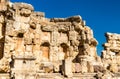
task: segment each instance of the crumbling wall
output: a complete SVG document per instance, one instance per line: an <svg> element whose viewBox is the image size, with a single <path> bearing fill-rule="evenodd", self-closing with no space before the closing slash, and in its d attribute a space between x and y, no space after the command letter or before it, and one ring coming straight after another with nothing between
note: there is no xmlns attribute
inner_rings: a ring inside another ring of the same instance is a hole
<svg viewBox="0 0 120 79"><path fill-rule="evenodd" d="M3 49L1 49L1 58L2 58L3 52L5 58L9 63L16 59L21 58L19 59L23 58L23 62L27 56L27 58L36 58L34 62L38 64L35 65L40 65L42 61L43 62L51 62L53 66L57 67L56 66L54 62L58 62L66 59L70 57L72 58L72 61L70 62L77 63L81 63L85 61L86 63L85 69L86 68L87 68L87 62L93 62L92 65L95 65L95 62L97 62L97 58L96 49L97 42L95 38L93 37L93 33L91 29L87 26L86 27L85 23L80 16L74 16L66 18L55 18L49 19L44 17L44 13L40 12L35 12L33 11L34 9L32 5L24 3L12 3L8 1L2 1L1 4L4 4L4 8L2 5L0 10L1 12L1 17L0 21L1 25L0 30L1 30L0 35L3 40L1 42ZM63 64L58 63L61 65ZM59 68L58 71L60 71ZM4 48L4 51L2 51L3 50ZM88 72L87 70L85 71Z"/></svg>
<svg viewBox="0 0 120 79"><path fill-rule="evenodd" d="M20 77L25 79L29 78L29 77L34 79L42 73L60 73L64 75L65 76L70 77L74 76L73 73L90 73L103 72L103 67L112 71L119 71L118 66L119 68L119 62L115 60L120 59L119 54L119 35L107 33L106 35L108 38L107 42L109 43L104 44L105 49L103 52L102 57L102 61L106 63L101 63L101 58L97 55L96 48L96 47L98 43L96 39L94 38L92 29L86 25L84 20L82 20L81 16L78 15L65 18L46 18L44 13L42 12L34 12L34 9L32 5L24 3L12 3L7 0L1 0L0 3L0 60L0 72L10 73L10 77L13 78L19 79Z"/></svg>
<svg viewBox="0 0 120 79"><path fill-rule="evenodd" d="M107 33L105 34L107 42L104 44L103 43L104 50L102 52L102 60L104 63L103 62L104 66L104 67L113 72L118 72L120 69L120 34L112 33Z"/></svg>

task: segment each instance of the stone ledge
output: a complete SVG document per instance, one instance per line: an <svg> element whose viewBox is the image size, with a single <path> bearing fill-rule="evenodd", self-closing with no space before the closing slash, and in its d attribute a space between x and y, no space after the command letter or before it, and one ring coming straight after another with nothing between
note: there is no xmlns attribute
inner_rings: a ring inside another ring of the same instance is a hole
<svg viewBox="0 0 120 79"><path fill-rule="evenodd" d="M33 57L14 57L15 61L16 59L19 60L35 60L37 58Z"/></svg>

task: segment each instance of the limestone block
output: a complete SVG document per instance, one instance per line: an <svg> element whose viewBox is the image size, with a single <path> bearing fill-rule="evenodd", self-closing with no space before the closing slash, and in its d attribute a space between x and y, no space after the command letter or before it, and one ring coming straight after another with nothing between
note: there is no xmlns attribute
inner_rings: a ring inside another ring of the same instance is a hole
<svg viewBox="0 0 120 79"><path fill-rule="evenodd" d="M32 11L28 9L22 8L20 11L20 15L22 16L29 17L32 12Z"/></svg>
<svg viewBox="0 0 120 79"><path fill-rule="evenodd" d="M51 35L51 42L53 46L57 45L58 41L58 39L55 39L59 37L59 33L57 32L52 32Z"/></svg>
<svg viewBox="0 0 120 79"><path fill-rule="evenodd" d="M18 32L19 33L25 33L27 30L28 32L29 24L25 23L22 23L20 22L14 21L13 26L14 30Z"/></svg>
<svg viewBox="0 0 120 79"><path fill-rule="evenodd" d="M33 46L33 51L39 51L40 49L40 45L38 44L34 45Z"/></svg>
<svg viewBox="0 0 120 79"><path fill-rule="evenodd" d="M87 62L87 64L88 72L93 73L94 72L94 68L91 62Z"/></svg>
<svg viewBox="0 0 120 79"><path fill-rule="evenodd" d="M0 17L0 23L3 23L4 21L4 14L3 16L1 12Z"/></svg>
<svg viewBox="0 0 120 79"><path fill-rule="evenodd" d="M73 54L73 48L74 50L73 46L69 46L69 54L72 58L73 56L73 60L75 58L78 53L79 52L74 52Z"/></svg>
<svg viewBox="0 0 120 79"><path fill-rule="evenodd" d="M74 25L74 29L78 32L84 29L83 25L81 23L73 22L71 23Z"/></svg>
<svg viewBox="0 0 120 79"><path fill-rule="evenodd" d="M52 26L48 25L46 26L41 26L41 30L46 32L50 32L53 31L54 28Z"/></svg>
<svg viewBox="0 0 120 79"><path fill-rule="evenodd" d="M42 39L40 37L40 33L39 33L35 31L37 33L34 34L34 38L36 39L40 39L38 40ZM40 32L40 31L39 30L39 32Z"/></svg>
<svg viewBox="0 0 120 79"><path fill-rule="evenodd" d="M65 57L65 53L63 52L59 52L58 55L58 57L59 55L58 60L64 60Z"/></svg>
<svg viewBox="0 0 120 79"><path fill-rule="evenodd" d="M76 40L77 38L77 33L74 31L69 31L69 40Z"/></svg>
<svg viewBox="0 0 120 79"><path fill-rule="evenodd" d="M59 51L57 46L51 46L50 49L50 60L53 61L58 61L58 54L57 54Z"/></svg>
<svg viewBox="0 0 120 79"><path fill-rule="evenodd" d="M5 73L10 71L9 61L8 61L5 57L1 59L0 64L0 72Z"/></svg>
<svg viewBox="0 0 120 79"><path fill-rule="evenodd" d="M62 69L62 61L55 61L57 62L53 62L53 63L54 72L58 72L57 73L61 71Z"/></svg>
<svg viewBox="0 0 120 79"><path fill-rule="evenodd" d="M99 72L95 75L95 78L99 78L98 79L102 78L103 73Z"/></svg>
<svg viewBox="0 0 120 79"><path fill-rule="evenodd" d="M72 69L72 62L71 58L67 58L69 59L65 59L63 62L63 65L64 69L63 67L64 71L64 75L68 77L72 77L73 76Z"/></svg>
<svg viewBox="0 0 120 79"><path fill-rule="evenodd" d="M48 62L44 62L40 64L40 68L42 71L42 69L46 72L44 73L49 73L53 72L53 67L52 63Z"/></svg>
<svg viewBox="0 0 120 79"><path fill-rule="evenodd" d="M86 35L86 39L89 40L92 38L93 38L93 31L87 26L85 26L84 29Z"/></svg>
<svg viewBox="0 0 120 79"><path fill-rule="evenodd" d="M33 54L36 59L35 63L37 64L38 62L39 64L42 59L42 52L39 50L33 50Z"/></svg>
<svg viewBox="0 0 120 79"><path fill-rule="evenodd" d="M96 61L100 62L102 62L101 59L100 55L99 57L98 55L96 58ZM101 64L102 64L103 63L101 63Z"/></svg>
<svg viewBox="0 0 120 79"><path fill-rule="evenodd" d="M12 53L14 51L16 46L14 42L10 42L12 43L5 44L4 49L5 47L5 51L3 52L8 52L8 54L11 50Z"/></svg>
<svg viewBox="0 0 120 79"><path fill-rule="evenodd" d="M81 38L82 40L86 40L86 36L84 30L82 30L81 33Z"/></svg>
<svg viewBox="0 0 120 79"><path fill-rule="evenodd" d="M56 43L61 43L59 44L63 43L67 43L68 41L67 33L61 33L59 34L58 32L58 36L56 35L55 34L55 38L60 38L56 40Z"/></svg>
<svg viewBox="0 0 120 79"><path fill-rule="evenodd" d="M29 26L30 28L29 24L25 23L21 23L20 25L20 29L18 30L24 30L25 32L28 31Z"/></svg>
<svg viewBox="0 0 120 79"><path fill-rule="evenodd" d="M75 65L75 71L76 73L80 73L81 71L81 67L80 63L74 63Z"/></svg>
<svg viewBox="0 0 120 79"><path fill-rule="evenodd" d="M82 17L78 15L70 17L69 16L66 20L71 22L75 22L73 21L77 22L81 22L82 21Z"/></svg>
<svg viewBox="0 0 120 79"><path fill-rule="evenodd" d="M23 22L28 23L30 21L30 17L26 17L18 15L16 15L12 18L16 19L14 20L18 22Z"/></svg>
<svg viewBox="0 0 120 79"><path fill-rule="evenodd" d="M41 13L37 12L32 12L30 16L30 21L31 19L30 23L31 21L37 25L37 24L41 26L45 26L48 25L49 27L50 21L49 23L49 19L44 18L44 13L40 12ZM41 28L40 27L40 29L41 29Z"/></svg>
<svg viewBox="0 0 120 79"><path fill-rule="evenodd" d="M41 25L40 24L36 24L36 29L35 30L36 34L39 34L39 36L42 31L41 30Z"/></svg>
<svg viewBox="0 0 120 79"><path fill-rule="evenodd" d="M40 40L41 41L39 38L35 38L34 40L33 38L33 43L36 44L40 44Z"/></svg>
<svg viewBox="0 0 120 79"><path fill-rule="evenodd" d="M66 19L64 18L54 18L50 19L50 22L65 22Z"/></svg>
<svg viewBox="0 0 120 79"><path fill-rule="evenodd" d="M34 35L33 33L26 32L24 35L24 44L33 44L34 40L33 41Z"/></svg>
<svg viewBox="0 0 120 79"><path fill-rule="evenodd" d="M118 69L117 64L110 64L109 70L114 73L118 72Z"/></svg>
<svg viewBox="0 0 120 79"><path fill-rule="evenodd" d="M50 35L51 37L50 32L42 32L41 35L41 41L45 42L43 41L50 42L50 38L51 38ZM57 40L56 38L55 40ZM54 36L53 37L54 39ZM51 39L51 40L52 40L53 39Z"/></svg>
<svg viewBox="0 0 120 79"><path fill-rule="evenodd" d="M70 22L57 22L55 23L59 26L59 25L66 26L67 26L67 28L71 26L72 23ZM58 28L59 28L60 27L58 27Z"/></svg>
<svg viewBox="0 0 120 79"><path fill-rule="evenodd" d="M63 79L63 78L59 76L55 76L54 79Z"/></svg>
<svg viewBox="0 0 120 79"><path fill-rule="evenodd" d="M32 52L32 45L26 45L25 47L25 51L28 52Z"/></svg>
<svg viewBox="0 0 120 79"><path fill-rule="evenodd" d="M32 44L32 39L30 38L24 38L24 42L25 46L27 44Z"/></svg>
<svg viewBox="0 0 120 79"><path fill-rule="evenodd" d="M4 1L3 3L0 3L0 11L6 11L7 9L7 5Z"/></svg>
<svg viewBox="0 0 120 79"><path fill-rule="evenodd" d="M10 46L12 45L6 44L5 44L4 49L5 51L3 52L8 53L10 52Z"/></svg>
<svg viewBox="0 0 120 79"><path fill-rule="evenodd" d="M103 72L105 70L104 67L103 67L99 65L95 65L93 66L94 68L94 72Z"/></svg>
<svg viewBox="0 0 120 79"><path fill-rule="evenodd" d="M79 64L81 64L81 72L83 73L87 73L88 71L87 65L87 61L83 61Z"/></svg>
<svg viewBox="0 0 120 79"><path fill-rule="evenodd" d="M60 26L59 24L58 31L61 32L65 32L69 31L69 26L66 26L61 24Z"/></svg>
<svg viewBox="0 0 120 79"><path fill-rule="evenodd" d="M105 79L113 79L113 75L114 76L111 72L106 70L105 72L104 70L102 77L100 78Z"/></svg>
<svg viewBox="0 0 120 79"><path fill-rule="evenodd" d="M19 9L26 8L24 9L34 10L33 6L29 4L23 3L14 3L13 6L14 9Z"/></svg>
<svg viewBox="0 0 120 79"><path fill-rule="evenodd" d="M96 47L92 46L90 46L90 48L88 52L89 52L89 56L96 57L97 56L96 51Z"/></svg>
<svg viewBox="0 0 120 79"><path fill-rule="evenodd" d="M18 54L23 55L24 50L25 52L24 40L20 38L17 39L19 40L17 40L15 49L16 53L16 54L20 55Z"/></svg>
<svg viewBox="0 0 120 79"><path fill-rule="evenodd" d="M14 21L11 21L11 20L7 22L6 25L6 33L4 34L11 36L17 36L17 30L16 32L13 26Z"/></svg>
<svg viewBox="0 0 120 79"><path fill-rule="evenodd" d="M40 19L40 18L45 16L46 15L42 12L33 12L30 17L33 18L35 18Z"/></svg>
<svg viewBox="0 0 120 79"><path fill-rule="evenodd" d="M17 31L20 29L20 25L21 23L17 21L16 20L13 24L13 29L14 27L16 31L17 29Z"/></svg>

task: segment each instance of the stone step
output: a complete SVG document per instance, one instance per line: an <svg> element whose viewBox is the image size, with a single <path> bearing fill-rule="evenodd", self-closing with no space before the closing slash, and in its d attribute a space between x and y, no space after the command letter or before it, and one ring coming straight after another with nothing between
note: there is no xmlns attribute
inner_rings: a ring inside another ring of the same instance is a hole
<svg viewBox="0 0 120 79"><path fill-rule="evenodd" d="M7 73L0 73L0 79L10 79L10 75Z"/></svg>
<svg viewBox="0 0 120 79"><path fill-rule="evenodd" d="M74 73L72 78L67 78L62 75L59 73L40 73L36 75L39 75L39 78L52 79L52 78L55 79L59 78L60 79L96 79L94 77L95 73L82 74L78 73Z"/></svg>
<svg viewBox="0 0 120 79"><path fill-rule="evenodd" d="M79 79L96 79L94 77L96 73L82 73L84 74L78 73L74 73L73 76L73 78L77 79L81 78Z"/></svg>

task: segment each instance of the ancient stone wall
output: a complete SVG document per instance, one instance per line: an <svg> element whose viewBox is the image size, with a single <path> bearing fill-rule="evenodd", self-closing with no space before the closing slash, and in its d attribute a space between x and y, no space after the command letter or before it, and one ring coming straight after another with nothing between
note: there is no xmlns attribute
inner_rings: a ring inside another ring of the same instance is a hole
<svg viewBox="0 0 120 79"><path fill-rule="evenodd" d="M102 52L102 61L105 63L103 63L105 68L106 68L113 72L117 72L120 71L120 34L112 33L107 33L105 34L107 42L107 43L104 44L103 47L104 45L104 50Z"/></svg>
<svg viewBox="0 0 120 79"><path fill-rule="evenodd" d="M110 45L114 45L118 48L113 47L114 51L112 51L112 48L108 47L109 43L105 45L105 51L103 51L103 57L102 61L100 57L98 56L96 51L96 47L98 43L94 37L91 28L86 25L84 20L82 20L81 16L78 15L65 18L46 18L44 13L42 12L34 12L34 9L32 5L25 3L11 3L10 1L6 0L1 0L0 3L0 72L3 73L9 73L9 77L11 78L20 79L30 79L43 78L43 73L45 77L47 73L48 78L44 78L47 79L50 77L49 73L53 77L49 79L62 79L65 77L75 77L79 79L80 78L75 76L76 74L87 73L92 73L91 77L99 72L103 73L105 67L107 69L108 65L110 65L110 69L111 71L113 66L119 67L115 65L119 63L120 62L112 63L113 64L108 63L106 59L107 57L106 52L110 49L112 52L115 52L115 57L117 58L116 54L119 54L119 46L117 42L119 38L114 41L110 39L110 44ZM103 61L107 62L104 65L102 62ZM112 41L117 44L115 44L111 43ZM108 36L109 38L109 34L107 34ZM54 77L58 76L58 78ZM60 76L58 75L63 74ZM8 75L6 78L7 79Z"/></svg>

